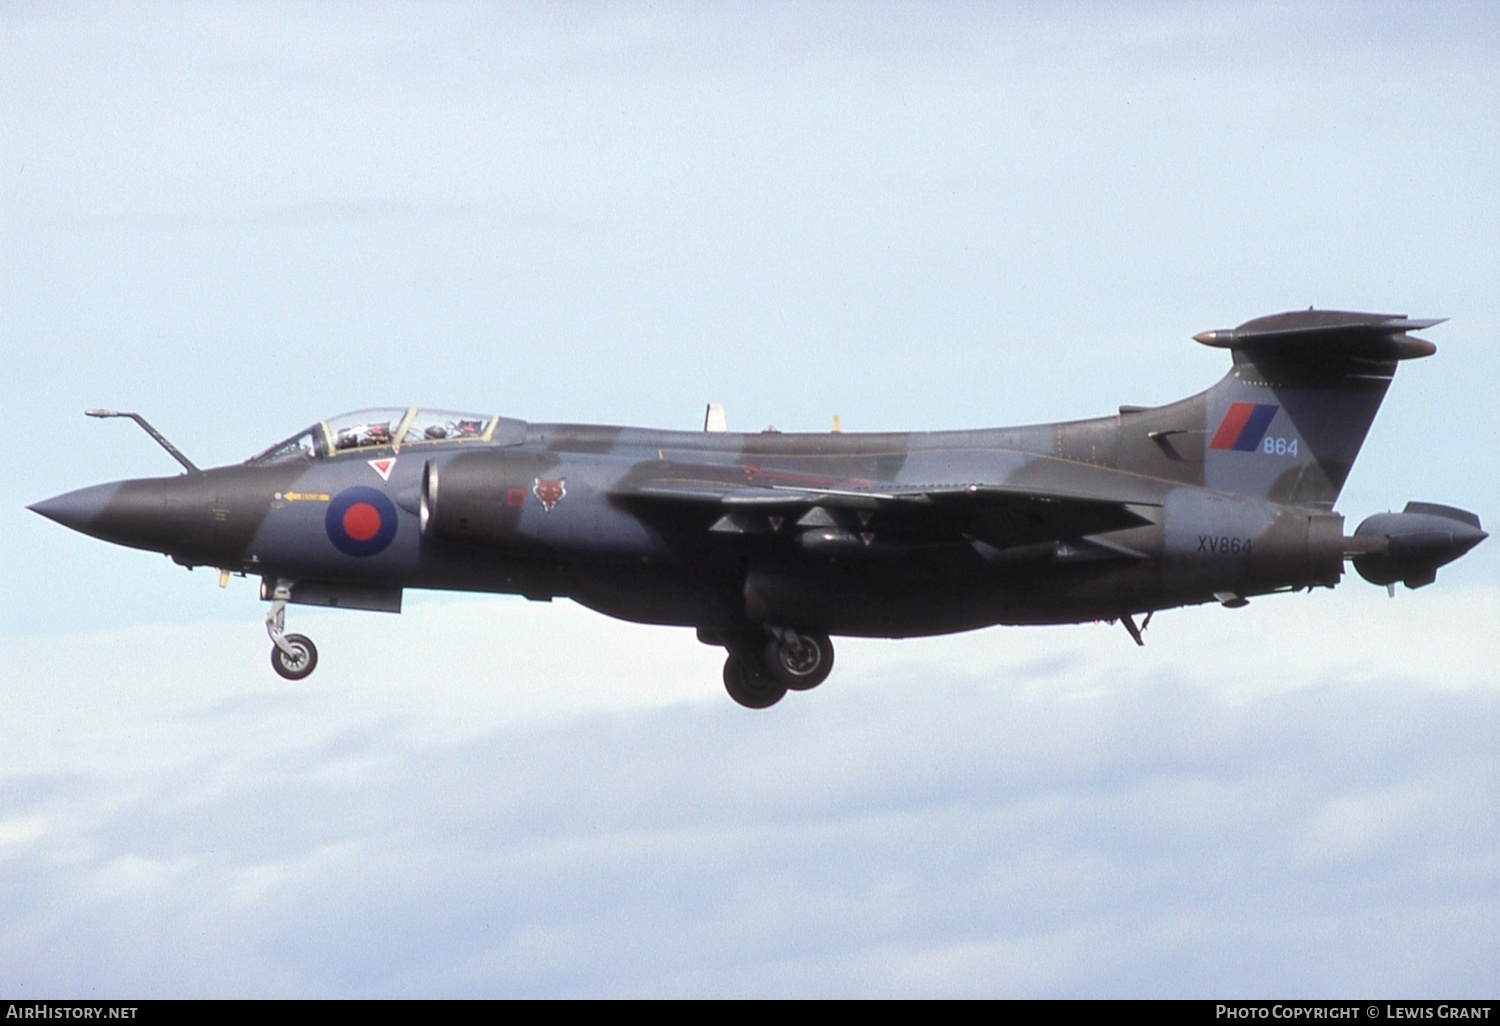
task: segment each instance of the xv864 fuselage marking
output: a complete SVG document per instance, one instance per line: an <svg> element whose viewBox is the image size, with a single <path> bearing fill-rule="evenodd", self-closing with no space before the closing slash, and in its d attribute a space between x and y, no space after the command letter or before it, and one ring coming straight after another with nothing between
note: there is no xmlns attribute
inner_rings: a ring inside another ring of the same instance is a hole
<svg viewBox="0 0 1500 1026"><path fill-rule="evenodd" d="M176 477L128 480L73 491L30 507L55 521L106 541L166 553L181 564L261 576L275 670L291 680L307 676L318 661L312 641L283 629L288 602L398 612L406 588L490 591L546 600L562 596L622 620L696 628L699 640L726 648L725 686L738 703L759 708L823 682L832 667L834 635L900 637L942 634L993 625L1120 620L1139 643L1138 615L1214 600L1232 608L1257 595L1338 584L1346 560L1374 584L1420 586L1487 536L1473 513L1427 502L1368 518L1349 536L1333 506L1400 361L1431 355L1435 346L1408 333L1440 323L1389 315L1308 310L1265 317L1195 338L1232 352L1230 373L1206 391L1166 406L1121 408L1113 417L1024 427L913 433L740 434L714 429L696 432L558 424L422 409L367 410L316 424L240 465L201 470L141 421L186 469Z"/></svg>

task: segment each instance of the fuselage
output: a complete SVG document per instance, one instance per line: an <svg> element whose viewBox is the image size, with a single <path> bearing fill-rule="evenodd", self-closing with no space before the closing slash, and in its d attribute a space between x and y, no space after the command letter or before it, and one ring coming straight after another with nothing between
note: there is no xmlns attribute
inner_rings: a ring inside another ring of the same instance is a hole
<svg viewBox="0 0 1500 1026"><path fill-rule="evenodd" d="M834 662L830 635L908 637L989 626L1118 619L1141 645L1137 614L1212 600L1236 608L1255 595L1337 584L1347 558L1369 582L1417 588L1486 537L1474 513L1424 501L1366 519L1351 537L1333 507L1400 362L1430 356L1436 347L1407 333L1439 323L1383 314L1306 310L1264 317L1194 338L1232 353L1232 368L1210 389L1162 407L1122 407L1115 416L1026 427L922 433L728 433L710 411L703 433L551 423L414 408L359 411L313 425L242 464L201 471L136 414L92 413L134 418L188 470L177 477L123 481L61 495L31 508L65 525L112 542L166 553L181 563L261 576L275 672L299 681L318 664L312 640L284 629L288 602L397 612L407 588L490 591L543 600L566 597L619 619L695 627L700 641L725 647L724 685L738 703L760 709L825 680Z"/></svg>
<svg viewBox="0 0 1500 1026"><path fill-rule="evenodd" d="M996 624L1076 622L1335 582L1342 570L1342 518L1317 507L1250 499L1117 465L1124 422L1137 415L1016 428L924 433L702 433L502 420L493 438L350 448L108 485L71 494L90 514L72 526L106 540L167 553L179 562L326 586L456 589L568 598L622 620L725 629L747 622L794 623L835 634L897 637L945 633ZM905 509L872 500L867 511L841 509L825 519L748 513L746 523L724 529L722 507L708 503L651 503L642 489L665 482L834 490L847 497L889 483L919 489L1023 486L1119 499L1142 517L1137 526L1059 540L1041 523L1028 539L1026 517L1007 513L997 523L973 525L937 504L914 501ZM1183 461L1162 455L1163 466L1179 471Z"/></svg>

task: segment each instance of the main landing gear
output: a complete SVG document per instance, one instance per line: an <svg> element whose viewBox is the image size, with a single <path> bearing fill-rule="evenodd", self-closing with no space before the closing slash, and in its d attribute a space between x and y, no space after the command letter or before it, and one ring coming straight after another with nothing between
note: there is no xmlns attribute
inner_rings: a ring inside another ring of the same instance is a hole
<svg viewBox="0 0 1500 1026"><path fill-rule="evenodd" d="M279 675L288 680L297 681L308 677L316 667L318 658L317 649L310 639L300 634L288 634L284 632L285 611L290 595L290 582L280 579L272 592L272 604L265 621L268 634L273 643L270 655L272 666Z"/></svg>
<svg viewBox="0 0 1500 1026"><path fill-rule="evenodd" d="M788 628L767 627L761 632L728 637L713 643L723 643L728 651L723 673L725 686L731 698L746 708L763 709L776 704L790 690L802 691L811 689L824 681L832 670L834 654L832 644L827 634L799 632Z"/></svg>

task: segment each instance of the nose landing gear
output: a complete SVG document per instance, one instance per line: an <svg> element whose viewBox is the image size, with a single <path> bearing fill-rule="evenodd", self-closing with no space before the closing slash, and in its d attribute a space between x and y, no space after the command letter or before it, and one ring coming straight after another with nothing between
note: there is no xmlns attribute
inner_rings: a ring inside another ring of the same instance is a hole
<svg viewBox="0 0 1500 1026"><path fill-rule="evenodd" d="M272 594L272 606L266 617L266 629L273 643L270 655L272 667L282 678L293 681L302 680L311 674L316 667L318 658L317 649L310 639L300 634L288 634L284 632L285 611L290 595L291 581L278 580Z"/></svg>
<svg viewBox="0 0 1500 1026"><path fill-rule="evenodd" d="M732 699L746 708L763 709L776 704L789 690L804 691L815 687L827 678L833 666L833 646L827 634L799 632L789 628L767 627L763 635L752 634L724 641L728 652L723 674L726 689Z"/></svg>

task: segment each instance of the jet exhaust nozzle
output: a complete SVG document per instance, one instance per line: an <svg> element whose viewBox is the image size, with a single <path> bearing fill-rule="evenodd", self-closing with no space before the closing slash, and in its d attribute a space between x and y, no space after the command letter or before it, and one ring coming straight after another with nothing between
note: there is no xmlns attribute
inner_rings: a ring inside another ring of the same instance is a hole
<svg viewBox="0 0 1500 1026"><path fill-rule="evenodd" d="M1398 581L1413 589L1434 583L1438 569L1464 555L1487 537L1477 515L1467 511L1434 503L1409 502L1401 513L1382 513L1366 518L1355 531L1350 551L1355 569L1365 580L1378 585L1393 585Z"/></svg>

